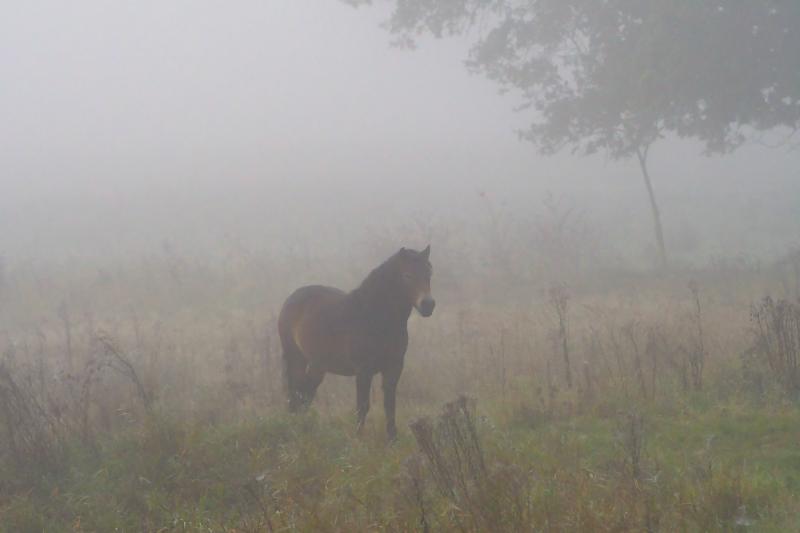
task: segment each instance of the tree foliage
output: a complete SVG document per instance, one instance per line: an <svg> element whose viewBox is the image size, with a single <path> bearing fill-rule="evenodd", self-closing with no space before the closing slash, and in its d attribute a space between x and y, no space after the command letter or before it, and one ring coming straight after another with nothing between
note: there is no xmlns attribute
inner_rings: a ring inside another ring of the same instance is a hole
<svg viewBox="0 0 800 533"><path fill-rule="evenodd" d="M567 146L577 153L605 152L614 159L637 155L666 133L702 141L708 153L728 153L759 133L784 128L792 134L800 123L800 1L788 0L393 0L394 10L386 25L401 45L412 46L420 36L475 35L468 62L470 68L522 96L522 108L533 109L531 125L520 134L537 144L542 153L553 153ZM347 0L352 4L369 4L371 0Z"/></svg>

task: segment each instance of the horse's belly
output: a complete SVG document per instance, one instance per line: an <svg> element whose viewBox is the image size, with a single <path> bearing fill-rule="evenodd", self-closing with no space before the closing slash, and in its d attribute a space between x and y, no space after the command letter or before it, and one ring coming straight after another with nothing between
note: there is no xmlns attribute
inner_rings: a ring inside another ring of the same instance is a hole
<svg viewBox="0 0 800 533"><path fill-rule="evenodd" d="M297 335L295 339L299 348L310 365L324 372L345 376L354 376L357 372L357 364L351 353L352 349L349 336L345 335L334 336L314 335L312 331L305 330L305 334Z"/></svg>
<svg viewBox="0 0 800 533"><path fill-rule="evenodd" d="M329 365L329 367L325 369L325 372L341 376L356 376L357 372L353 364L342 364L340 365Z"/></svg>
<svg viewBox="0 0 800 533"><path fill-rule="evenodd" d="M345 376L353 376L362 372L378 373L387 367L402 366L402 360L407 343L407 332L403 329L393 332L382 332L378 334L369 330L363 321L355 319L341 304L342 294L333 290L319 288L319 298L312 306L310 302L299 313L291 331L293 341L309 365L320 371Z"/></svg>

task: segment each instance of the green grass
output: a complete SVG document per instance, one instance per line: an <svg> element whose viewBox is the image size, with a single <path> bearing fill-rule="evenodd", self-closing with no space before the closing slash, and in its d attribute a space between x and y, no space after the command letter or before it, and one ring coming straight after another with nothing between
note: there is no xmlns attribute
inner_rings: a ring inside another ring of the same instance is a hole
<svg viewBox="0 0 800 533"><path fill-rule="evenodd" d="M416 442L407 428L392 447L384 444L381 413L373 413L365 436L355 437L350 416L318 415L313 411L299 417L276 413L261 419L202 426L156 414L141 426L101 438L96 452L74 444L65 469L59 475L41 475L31 480L28 489L3 497L0 516L3 531L245 531L276 530L324 531L407 530L420 527L418 506L408 491L410 462L417 454ZM791 406L770 409L744 404L665 406L645 406L641 479L631 479L626 469L629 453L624 442L625 416L580 414L529 423L506 407L492 402L479 406L478 430L490 473L485 482L524 479L528 524L540 530L643 530L648 521L664 531L742 530L783 531L800 529L800 410ZM451 500L434 489L428 478L423 494L433 530L456 529L459 521L466 530L487 529L465 509L455 508L466 500ZM485 505L484 494L476 487L472 504ZM497 531L511 528L498 513Z"/></svg>

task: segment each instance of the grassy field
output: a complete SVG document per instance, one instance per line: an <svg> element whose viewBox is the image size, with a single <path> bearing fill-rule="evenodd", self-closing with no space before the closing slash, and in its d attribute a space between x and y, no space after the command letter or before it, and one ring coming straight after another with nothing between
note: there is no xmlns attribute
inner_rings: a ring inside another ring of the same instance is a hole
<svg viewBox="0 0 800 533"><path fill-rule="evenodd" d="M62 472L37 473L31 486L3 502L3 524L6 531L159 531L227 531L302 530L310 531L417 530L495 530L543 529L568 531L639 530L691 531L728 530L788 531L800 529L800 415L794 407L763 409L734 404L710 405L707 397L694 397L676 405L648 407L633 415L599 417L590 413L549 420L523 410L479 409L474 421L484 467L456 466L455 453L461 444L438 434L443 464L440 474L452 482L453 493L436 476L408 430L395 445L387 448L377 423L361 440L354 437L350 417L332 417L311 413L294 419L280 413L239 423L197 425L155 417L139 428L122 431L103 440L97 450L74 447Z"/></svg>
<svg viewBox="0 0 800 533"><path fill-rule="evenodd" d="M35 273L30 269L7 272L2 290L4 347L0 367L0 530L5 531L687 531L800 531L800 369L800 307L793 303L797 288L774 270L730 267L656 275L616 273L563 285L531 286L466 285L445 277L435 290L439 306L431 319L410 321L411 343L399 391L399 441L386 444L378 379L364 436L355 436L353 380L328 376L310 412L292 417L286 413L274 321L278 306L295 281L246 270L221 272L169 259L119 270Z"/></svg>

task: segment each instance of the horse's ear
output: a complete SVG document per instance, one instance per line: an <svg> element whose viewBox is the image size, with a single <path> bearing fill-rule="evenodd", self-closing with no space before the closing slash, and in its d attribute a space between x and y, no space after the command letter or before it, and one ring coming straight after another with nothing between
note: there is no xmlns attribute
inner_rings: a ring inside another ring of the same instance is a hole
<svg viewBox="0 0 800 533"><path fill-rule="evenodd" d="M420 255L423 259L428 260L430 255L430 245L428 245L424 250L420 252Z"/></svg>

